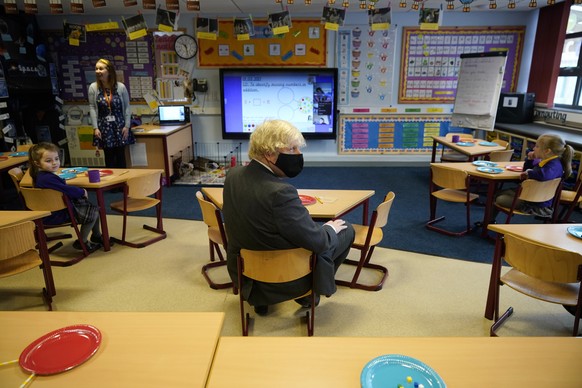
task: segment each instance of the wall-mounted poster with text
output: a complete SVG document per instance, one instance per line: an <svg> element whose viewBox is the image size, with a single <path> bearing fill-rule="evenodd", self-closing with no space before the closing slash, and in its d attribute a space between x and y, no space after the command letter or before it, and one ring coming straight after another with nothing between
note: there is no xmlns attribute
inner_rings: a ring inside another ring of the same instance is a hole
<svg viewBox="0 0 582 388"><path fill-rule="evenodd" d="M513 27L485 27L475 28L469 27L447 28L440 28L435 31L420 30L416 27L403 27L400 83L398 99L399 103L441 103L450 104L454 103L457 86L458 74L461 62L460 54L470 54L503 51L507 51L507 60L502 88L502 92L514 92L516 87L519 73L520 60L523 46L525 26Z"/></svg>

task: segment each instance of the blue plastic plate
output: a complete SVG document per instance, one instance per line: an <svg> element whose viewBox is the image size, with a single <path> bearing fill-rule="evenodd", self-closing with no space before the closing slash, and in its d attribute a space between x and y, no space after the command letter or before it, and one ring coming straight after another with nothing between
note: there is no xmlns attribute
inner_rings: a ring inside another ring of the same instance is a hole
<svg viewBox="0 0 582 388"><path fill-rule="evenodd" d="M571 226L567 228L567 230L568 232L575 237L582 239L582 227L580 226Z"/></svg>
<svg viewBox="0 0 582 388"><path fill-rule="evenodd" d="M493 174L498 174L503 172L504 170L505 169L494 167L477 167L476 170L481 172Z"/></svg>
<svg viewBox="0 0 582 388"><path fill-rule="evenodd" d="M77 174L82 173L88 171L88 167L73 167L71 168L66 168L62 169L62 173L68 173Z"/></svg>
<svg viewBox="0 0 582 388"><path fill-rule="evenodd" d="M28 154L28 152L13 152L15 153L10 153L9 156L16 157L27 156Z"/></svg>
<svg viewBox="0 0 582 388"><path fill-rule="evenodd" d="M458 142L454 144L457 144L455 145L466 147L470 147L476 145L472 142Z"/></svg>
<svg viewBox="0 0 582 388"><path fill-rule="evenodd" d="M479 145L484 146L488 146L492 147L494 146L498 146L500 145L494 142L483 141L479 143Z"/></svg>
<svg viewBox="0 0 582 388"><path fill-rule="evenodd" d="M60 174L56 174L61 178L67 180L76 178L77 176L77 174L73 173L58 173Z"/></svg>
<svg viewBox="0 0 582 388"><path fill-rule="evenodd" d="M419 384L423 384L425 388L436 387L447 387L442 379L431 367L416 359L407 356L395 354L389 354L375 358L366 364L362 371L360 379L362 388L396 387L400 385L407 387L413 387ZM406 380L409 376L412 380L410 383Z"/></svg>
<svg viewBox="0 0 582 388"><path fill-rule="evenodd" d="M493 167L497 166L497 163L489 161L486 161L481 160L477 161L473 161L472 164L476 166L485 167Z"/></svg>

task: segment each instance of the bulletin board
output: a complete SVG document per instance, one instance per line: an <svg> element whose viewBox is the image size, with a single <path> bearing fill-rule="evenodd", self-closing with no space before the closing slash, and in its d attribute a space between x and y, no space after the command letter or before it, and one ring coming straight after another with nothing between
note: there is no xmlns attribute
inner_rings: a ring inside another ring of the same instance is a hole
<svg viewBox="0 0 582 388"><path fill-rule="evenodd" d="M511 92L515 91L517 84L525 31L525 26L513 26L515 27L441 28L435 31L421 30L417 27L403 27L400 83L399 90L399 103L453 103L455 99L459 70L461 62L460 54L467 54L497 51L507 51L507 61L502 88L502 92Z"/></svg>
<svg viewBox="0 0 582 388"><path fill-rule="evenodd" d="M439 116L421 115L417 116L405 115L388 116L384 115L341 115L339 126L339 154L361 155L404 154L427 154L432 152L433 141L432 136L443 136L449 131L450 123L450 116Z"/></svg>
<svg viewBox="0 0 582 388"><path fill-rule="evenodd" d="M60 96L63 100L73 102L87 102L89 85L96 80L95 75L95 64L99 58L105 58L113 61L117 71L118 81L123 82L128 89L131 101L143 101L144 93L150 93L154 88L155 71L153 43L153 37L151 33L139 39L129 40L124 31L88 32L86 36L86 42L80 42L79 46L70 45L63 35L62 31L48 32L48 50L56 60L60 72L59 76Z"/></svg>
<svg viewBox="0 0 582 388"><path fill-rule="evenodd" d="M254 20L254 27L255 35L246 40L238 40L234 32L234 20L220 20L219 25L219 33L216 40L199 39L198 67L202 68L223 67L268 66L319 67L326 67L326 32L319 20L293 20L289 33L274 36L266 20Z"/></svg>

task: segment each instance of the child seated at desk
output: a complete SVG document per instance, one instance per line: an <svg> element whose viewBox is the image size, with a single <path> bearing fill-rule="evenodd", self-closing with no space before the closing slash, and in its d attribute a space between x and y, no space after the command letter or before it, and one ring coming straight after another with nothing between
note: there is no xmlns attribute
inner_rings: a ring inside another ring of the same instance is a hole
<svg viewBox="0 0 582 388"><path fill-rule="evenodd" d="M571 163L574 151L572 147L566 144L564 140L558 135L552 134L544 134L539 136L534 147L533 151L528 152L523 168L524 172L520 176L521 180L530 179L534 179L540 181L548 181L556 178L567 177L572 173ZM553 210L551 206L553 201L537 203L518 200L516 204L516 210L526 213L546 218L552 216ZM502 191L496 195L495 204L501 207L507 208L511 207L516 192L516 188L506 190ZM491 223L494 223L499 210L495 207L492 211Z"/></svg>
<svg viewBox="0 0 582 388"><path fill-rule="evenodd" d="M80 232L84 243L89 253L92 253L101 247L103 241L100 228L98 207L91 203L87 198L87 193L85 189L67 185L65 180L56 175L60 167L59 150L57 146L51 143L42 142L30 148L29 153L30 176L32 177L34 187L39 188L56 190L65 194L70 200L73 205L77 223L81 224ZM57 225L70 222L69 215L65 209L53 213L42 220L46 225ZM77 240L72 244L75 249L82 250L81 243ZM90 242L88 238L92 230L92 234Z"/></svg>

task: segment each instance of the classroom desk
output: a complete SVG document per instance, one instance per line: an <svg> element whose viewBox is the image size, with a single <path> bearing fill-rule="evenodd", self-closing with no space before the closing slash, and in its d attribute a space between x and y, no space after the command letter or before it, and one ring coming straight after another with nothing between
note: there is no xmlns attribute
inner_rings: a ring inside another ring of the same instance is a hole
<svg viewBox="0 0 582 388"><path fill-rule="evenodd" d="M493 174L477 171L478 166L473 165L472 162L463 162L459 163L436 163L439 165L467 172L472 178L487 183L487 192L484 213L484 217L482 223L482 236L486 237L488 233L487 228L490 219L491 211L494 205L494 198L499 183L508 182L519 182L520 178L521 172L506 170L505 167L509 165L514 166L523 166L523 162L500 162L497 167L503 168L504 172L497 174Z"/></svg>
<svg viewBox="0 0 582 388"><path fill-rule="evenodd" d="M12 168L13 167L22 165L27 163L28 161L28 156L21 156L13 157L8 155L12 152L0 152L0 172L3 172L8 170ZM5 160L4 157L8 157Z"/></svg>
<svg viewBox="0 0 582 388"><path fill-rule="evenodd" d="M66 326L78 324L90 324L99 329L102 335L102 342L97 352L86 362L66 372L49 376L36 376L30 386L38 388L47 387L201 387L205 386L224 319L224 313L220 312L0 312L0 361L16 360L27 345L44 334ZM16 364L0 367L0 380L3 387L17 387L29 376Z"/></svg>
<svg viewBox="0 0 582 388"><path fill-rule="evenodd" d="M578 252L582 251L582 240L570 235L567 231L568 226L582 226L582 224L493 224L488 226L488 229L498 233L493 261L489 289L484 317L490 320L494 318L494 306L497 289L496 284L501 268L500 260L497 260L502 253L503 249L501 236L509 234L540 243L544 245L570 251Z"/></svg>
<svg viewBox="0 0 582 388"><path fill-rule="evenodd" d="M160 172L160 169L110 169L114 174L101 177L101 181L96 183L89 182L88 178L84 173L80 174L75 178L67 180L67 184L83 188L89 191L95 191L99 208L101 226L103 238L103 243L104 251L110 251L109 234L106 213L106 204L104 198L104 192L123 185L128 179ZM20 184L22 187L32 187L32 179L27 170Z"/></svg>
<svg viewBox="0 0 582 388"><path fill-rule="evenodd" d="M129 168L137 168L164 169L165 186L171 186L171 177L178 171L174 171L173 161L181 157L183 151L186 151L183 158L192 158L193 154L193 146L192 127L190 123L186 123L179 125L173 125L163 126L148 124L140 125L132 130L136 139L136 144L145 146L145 156L148 161L144 164L139 160L132 160L131 153L136 151L130 151L129 147L126 148L126 158ZM188 163L191 160L183 160Z"/></svg>
<svg viewBox="0 0 582 388"><path fill-rule="evenodd" d="M42 218L50 215L50 211L0 211L0 227L4 227L33 220L36 226L36 237L38 245L39 254L43 263L42 269L44 278L48 288L47 292L50 297L55 296L56 292L50 259L43 225Z"/></svg>
<svg viewBox="0 0 582 388"><path fill-rule="evenodd" d="M313 219L319 221L326 221L338 218L350 212L361 205L363 206L363 224L368 225L368 216L369 200L376 192L372 190L335 190L313 189L298 189L299 195L308 195L320 199L317 203L306 206ZM203 187L202 191L205 196L219 208L221 209L223 205L223 187Z"/></svg>
<svg viewBox="0 0 582 388"><path fill-rule="evenodd" d="M477 157L486 155L494 151L501 151L507 148L504 146L483 146L478 144L485 140L479 139L472 139L475 145L468 147L464 146L460 146L448 139L444 136L432 136L433 140L433 144L431 160L433 164L436 160L436 154L437 144L441 144L445 147L450 148L460 153L468 156L469 161L473 161Z"/></svg>
<svg viewBox="0 0 582 388"><path fill-rule="evenodd" d="M360 374L366 363L376 357L387 354L401 354L418 359L433 368L441 377L448 387L476 386L481 387L544 387L548 386L579 387L582 376L582 369L579 365L582 354L582 339L546 337L531 338L437 337L379 337L221 337L212 366L207 387L212 388L235 387L279 387L322 387L347 388L360 387ZM405 388L413 384L397 381L385 387L396 387L400 382Z"/></svg>

